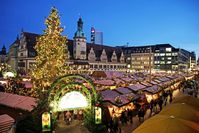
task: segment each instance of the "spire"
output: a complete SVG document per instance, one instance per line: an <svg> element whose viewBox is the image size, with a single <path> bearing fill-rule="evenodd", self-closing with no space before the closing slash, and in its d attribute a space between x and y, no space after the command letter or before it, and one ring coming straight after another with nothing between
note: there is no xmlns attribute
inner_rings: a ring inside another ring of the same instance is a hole
<svg viewBox="0 0 199 133"><path fill-rule="evenodd" d="M75 33L75 37L85 37L83 31L83 22L81 16L80 16L78 21L77 24L77 31Z"/></svg>
<svg viewBox="0 0 199 133"><path fill-rule="evenodd" d="M6 49L5 45L3 45L2 50L2 55L6 55Z"/></svg>
<svg viewBox="0 0 199 133"><path fill-rule="evenodd" d="M78 30L81 31L83 30L83 22L81 16L78 21Z"/></svg>

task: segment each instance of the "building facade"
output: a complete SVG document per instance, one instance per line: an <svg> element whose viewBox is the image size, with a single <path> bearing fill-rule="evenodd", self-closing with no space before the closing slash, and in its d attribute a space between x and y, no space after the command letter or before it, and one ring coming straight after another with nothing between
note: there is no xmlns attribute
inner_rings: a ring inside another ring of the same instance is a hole
<svg viewBox="0 0 199 133"><path fill-rule="evenodd" d="M22 32L21 35L18 47L18 52L17 50L18 55L18 59L17 57L18 63L18 70L28 72L31 68L35 61L34 57L36 56L36 52L34 48L34 47L36 43L36 39L38 36L38 34L31 33L27 32Z"/></svg>
<svg viewBox="0 0 199 133"><path fill-rule="evenodd" d="M178 52L174 47L169 44L157 44L159 45L155 45L154 56L154 70L157 71L177 71L178 69Z"/></svg>
<svg viewBox="0 0 199 133"><path fill-rule="evenodd" d="M127 66L130 70L135 71L146 71L151 72L149 71L164 72L172 72L185 71L189 68L190 64L190 56L189 52L183 49L177 49L172 46L173 45L167 44L155 44L157 45L141 46L129 47L123 48L125 53Z"/></svg>
<svg viewBox="0 0 199 133"><path fill-rule="evenodd" d="M71 70L80 70L78 71L87 70L85 71L92 70L111 70L126 71L126 65L123 52L121 48L117 47L105 46L103 45L87 43L85 35L83 31L83 23L82 18L79 18L78 22L77 23L77 30L74 35L73 40L67 40L67 42L66 46L68 50L68 60L66 60L66 65L69 65ZM36 44L36 38L40 36L39 34L32 33L26 32L22 32L20 38L16 41L10 46L9 57L8 63L16 70L18 70L28 72L31 68L35 61L35 58L37 54L34 48Z"/></svg>
<svg viewBox="0 0 199 133"><path fill-rule="evenodd" d="M190 62L190 69L192 70L196 69L197 64L196 59L196 55L194 51L193 50L190 54L190 59L191 57Z"/></svg>
<svg viewBox="0 0 199 133"><path fill-rule="evenodd" d="M114 47L103 45L103 37L100 37L101 42L98 45L96 41L97 35L95 29L91 27L91 43L87 43L86 37L83 31L83 21L80 17L77 23L77 29L74 35L73 40L67 39L66 49L68 49L68 60L66 60L66 65L68 65L71 70L76 70L80 71L85 70L106 70L129 71L142 71L149 72L153 71L162 72L160 71L169 72L178 72L182 71L186 72L190 68L194 67L195 61L196 59L195 54L183 49L176 48L169 44L160 44L144 46L124 47ZM20 37L10 46L8 62L15 70L21 70L27 72L30 70L35 61L35 58L37 54L34 48L36 44L36 38L40 36L39 34L31 33L22 31Z"/></svg>
<svg viewBox="0 0 199 133"><path fill-rule="evenodd" d="M152 68L153 70L154 64L154 60L153 62L154 58L153 47L149 46L142 46L138 47L128 47L123 49L125 49L125 53L127 65L128 69L134 71L147 71L149 72Z"/></svg>
<svg viewBox="0 0 199 133"><path fill-rule="evenodd" d="M11 66L12 69L17 70L18 70L18 50L20 41L18 37L16 39L16 41L15 41L11 44L9 48L8 59L7 63Z"/></svg>
<svg viewBox="0 0 199 133"><path fill-rule="evenodd" d="M178 70L184 72L188 72L188 70L190 67L190 52L184 49L178 49Z"/></svg>

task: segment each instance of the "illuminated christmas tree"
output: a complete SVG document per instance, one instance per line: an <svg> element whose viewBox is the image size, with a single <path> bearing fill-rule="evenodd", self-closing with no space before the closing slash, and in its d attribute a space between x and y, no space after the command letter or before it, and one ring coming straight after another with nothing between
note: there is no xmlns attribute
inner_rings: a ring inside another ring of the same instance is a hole
<svg viewBox="0 0 199 133"><path fill-rule="evenodd" d="M61 26L60 17L56 8L52 8L50 15L49 15L45 21L46 29L44 30L44 34L38 37L37 40L35 48L36 52L37 50L36 62L31 72L31 75L34 87L34 90L39 90L39 91L43 90L47 90L52 83L57 77L61 76L66 73L65 72L66 70L65 63L67 59L68 51L66 45L67 39L66 37L61 35L62 31L63 33L63 29Z"/></svg>

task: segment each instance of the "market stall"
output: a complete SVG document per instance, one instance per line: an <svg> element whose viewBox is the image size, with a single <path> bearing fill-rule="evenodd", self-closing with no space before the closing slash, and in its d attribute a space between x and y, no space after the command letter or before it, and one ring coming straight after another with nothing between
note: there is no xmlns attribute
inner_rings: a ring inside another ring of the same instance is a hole
<svg viewBox="0 0 199 133"><path fill-rule="evenodd" d="M153 85L153 86L145 88L144 91L146 98L149 104L152 99L154 100L158 99L159 96L159 92L160 93L162 89L157 85Z"/></svg>
<svg viewBox="0 0 199 133"><path fill-rule="evenodd" d="M145 88L147 87L143 85L138 83L139 84L136 84L128 86L126 87L128 88L132 91L136 93L140 92Z"/></svg>

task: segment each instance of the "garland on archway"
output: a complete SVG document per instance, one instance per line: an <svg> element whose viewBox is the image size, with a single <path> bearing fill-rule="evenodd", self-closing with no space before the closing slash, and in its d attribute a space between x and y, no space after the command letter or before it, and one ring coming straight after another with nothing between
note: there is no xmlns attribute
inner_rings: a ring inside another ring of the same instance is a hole
<svg viewBox="0 0 199 133"><path fill-rule="evenodd" d="M90 107L84 109L85 114L84 117L84 123L87 128L89 128L89 130L94 130L98 128L99 126L95 125L94 118L94 107L99 100L101 96L97 95L95 87L93 84L92 80L81 75L73 75L69 74L71 75L65 75L60 77L55 80L49 89L46 96L47 98L44 97L40 102L35 110L36 110L50 111L53 112L52 118L53 116L53 122L55 126L57 115L56 110L53 110L52 105L54 106L55 105L56 107L59 100L59 99L67 93L75 90L80 92L84 94L87 98L89 102L90 106ZM75 82L77 78L83 81L84 82L88 83L90 89L89 89L82 83ZM74 86L79 86L79 88L78 89ZM50 106L51 103L51 108Z"/></svg>

